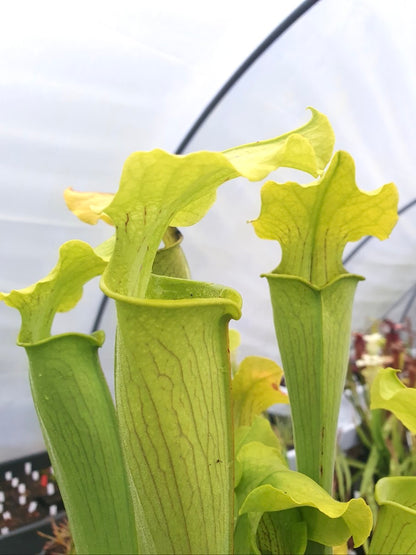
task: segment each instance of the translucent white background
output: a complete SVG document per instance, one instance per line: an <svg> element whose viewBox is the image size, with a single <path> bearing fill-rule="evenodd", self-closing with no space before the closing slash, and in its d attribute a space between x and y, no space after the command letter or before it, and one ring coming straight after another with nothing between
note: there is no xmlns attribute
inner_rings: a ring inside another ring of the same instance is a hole
<svg viewBox="0 0 416 555"><path fill-rule="evenodd" d="M75 237L97 244L112 232L104 223L92 228L78 222L65 208L62 192L67 185L79 190L115 191L124 159L133 151L159 147L173 151L207 103L254 48L300 3L296 1L264 1L253 3L214 1L207 3L156 0L148 3L124 0L116 2L10 2L2 9L0 32L0 291L24 287L44 276L55 264L60 243ZM416 196L414 181L416 70L416 4L410 0L397 2L369 0L321 0L274 44L227 95L190 144L188 150L221 149L277 135L308 121L307 105L328 114L337 135L337 148L349 151L356 160L358 185L368 191L393 180L399 188L401 206ZM194 278L234 286L244 297L243 319L233 325L242 333L241 357L253 353L279 360L269 305L267 284L257 276L279 264L279 245L257 239L247 221L258 216L260 185L237 180L220 187L217 203L202 222L184 231L184 246ZM368 280L358 288L353 327L360 330L382 314L415 282L415 209L404 217L388 242L371 241L349 265L347 270L365 275ZM19 327L19 314L0 304L0 461L44 449L30 397L25 352L14 346ZM86 288L86 296L74 312L58 318L53 331L90 331L101 297L96 280ZM108 338L102 353L105 370L111 382L114 312L110 305L102 322ZM274 177L279 180L295 177L289 172L278 172Z"/></svg>

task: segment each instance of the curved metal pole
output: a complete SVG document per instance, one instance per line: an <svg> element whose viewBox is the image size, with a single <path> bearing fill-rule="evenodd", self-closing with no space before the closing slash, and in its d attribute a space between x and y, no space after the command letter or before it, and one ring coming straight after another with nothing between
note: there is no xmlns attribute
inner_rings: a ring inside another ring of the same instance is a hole
<svg viewBox="0 0 416 555"><path fill-rule="evenodd" d="M345 264L349 262L370 240L374 238L375 237L369 236L363 239L350 253L350 254L343 259L343 264ZM415 198L400 209L398 211L398 215L400 215L404 213L409 209L413 207L416 203L416 198Z"/></svg>
<svg viewBox="0 0 416 555"><path fill-rule="evenodd" d="M271 45L319 0L306 0L299 5L289 16L282 21L250 55L231 76L206 107L189 130L175 151L176 154L181 154L206 120L223 98L244 74Z"/></svg>
<svg viewBox="0 0 416 555"><path fill-rule="evenodd" d="M412 305L416 298L416 284L414 284L392 304L388 310L383 313L382 319L386 318L389 312L397 306L410 294L409 300L406 304L405 308L400 319L401 323L407 315ZM349 261L374 237L368 236L363 239L351 252L343 261L343 264L345 264ZM401 215L411 208L416 205L416 197L398 210L398 214Z"/></svg>

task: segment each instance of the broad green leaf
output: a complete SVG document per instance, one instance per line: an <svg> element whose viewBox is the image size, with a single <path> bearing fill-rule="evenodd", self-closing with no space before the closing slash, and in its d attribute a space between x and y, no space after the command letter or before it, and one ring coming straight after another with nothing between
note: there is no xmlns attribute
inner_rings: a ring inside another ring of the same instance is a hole
<svg viewBox="0 0 416 555"><path fill-rule="evenodd" d="M320 172L322 163L332 139L321 148L322 137L327 138L332 133L326 118L314 111L311 121L300 129L268 141L261 141L222 152L210 152L204 151L183 155L174 155L158 149L147 152L136 152L129 156L124 165L118 190L110 204L103 208L103 212L116 226L116 243L113 256L103 278L108 287L119 293L141 298L145 297L153 260L167 226L186 226L196 224L205 214L215 200L217 187L230 179L241 176L253 180L262 179L278 167L288 166L306 169L316 175ZM91 211L95 213L99 202L95 200Z"/></svg>
<svg viewBox="0 0 416 555"><path fill-rule="evenodd" d="M67 334L48 338L36 343L25 345L30 364L30 381L33 398L41 427L62 495L77 553L111 554L122 553L137 553L136 533L126 471L125 471L113 401L98 361L97 351L104 339L103 331L90 336L75 334Z"/></svg>
<svg viewBox="0 0 416 555"><path fill-rule="evenodd" d="M189 204L200 198L200 212L195 215L195 221L202 217L214 200L212 196L221 183L238 175L236 171L221 153L200 152L182 156L175 156L160 150L155 150L150 152L140 152L132 154L125 163L121 177L119 190L105 212L116 225L116 243L113 255L103 279L107 286L122 294L144 297L148 283L155 255L166 229L170 224L177 225L173 220L176 215Z"/></svg>
<svg viewBox="0 0 416 555"><path fill-rule="evenodd" d="M9 306L16 308L20 311L22 319L22 325L19 335L19 343L24 344L34 343L49 336L54 316L58 312L68 311L74 307L81 298L84 284L94 277L102 273L107 263L89 244L75 240L63 244L59 251L59 259L57 264L49 274L35 284L20 290L14 290L9 293L0 293L0 298Z"/></svg>
<svg viewBox="0 0 416 555"><path fill-rule="evenodd" d="M233 525L233 453L228 336L228 320L240 316L241 297L230 288L186 280L152 275L145 300L115 294L103 289L116 300L118 323L116 354L116 403L125 459L129 469L134 498L141 505L142 515L135 518L151 533L154 551L144 545L142 551L146 553L231 553Z"/></svg>
<svg viewBox="0 0 416 555"><path fill-rule="evenodd" d="M255 417L264 411L273 404L280 403L289 403L288 396L279 389L281 380L283 376L283 370L273 361L264 357L252 356L244 359L240 365L233 379L232 386L232 391L234 411L234 421L236 427L250 425Z"/></svg>
<svg viewBox="0 0 416 555"><path fill-rule="evenodd" d="M416 477L403 477L386 477L378 481L375 488L375 498L380 507L375 528L369 550L369 555L390 555L394 554L409 555L416 553Z"/></svg>
<svg viewBox="0 0 416 555"><path fill-rule="evenodd" d="M373 382L371 390L371 409L384 409L393 413L412 433L416 433L416 389L406 387L397 376L398 370L390 368L380 368Z"/></svg>
<svg viewBox="0 0 416 555"><path fill-rule="evenodd" d="M342 263L342 253L347 242L356 241L366 235L373 235L381 239L386 239L397 221L397 209L398 195L394 184L389 184L371 192L364 192L358 189L355 180L355 168L353 160L349 154L341 151L336 154L325 173L318 181L306 186L291 182L283 184L268 182L263 186L261 194L262 204L260 216L253 224L258 237L279 241L282 248L282 257L279 266L272 272L300 277L317 286L323 286L339 275L346 273Z"/></svg>
<svg viewBox="0 0 416 555"><path fill-rule="evenodd" d="M301 473L289 470L285 465L281 463L275 450L258 442L253 442L243 446L237 455L237 459L242 468L242 473L240 481L236 489L236 496L239 509L239 515L250 513L261 515L266 512L282 511L297 509L307 526L308 539L326 545L338 545L346 541L348 537L353 536L355 546L361 545L369 535L372 525L372 512L362 499L354 499L346 503L336 501L314 481Z"/></svg>
<svg viewBox="0 0 416 555"><path fill-rule="evenodd" d="M224 155L236 169L238 173L247 177L252 180L261 180L277 168L285 166L302 170L315 176L321 173L329 161L332 154L334 143L334 135L328 119L322 114L310 107L312 116L309 122L292 131L270 140L259 141L224 151ZM96 224L100 218L112 225L111 219L104 212L112 200L115 194L94 192L78 192L69 187L64 192L64 199L69 209L80 219L86 223ZM194 212L191 201L188 208L184 209L182 213L190 213L186 219L193 219ZM206 199L208 204L212 203L215 198L215 194Z"/></svg>

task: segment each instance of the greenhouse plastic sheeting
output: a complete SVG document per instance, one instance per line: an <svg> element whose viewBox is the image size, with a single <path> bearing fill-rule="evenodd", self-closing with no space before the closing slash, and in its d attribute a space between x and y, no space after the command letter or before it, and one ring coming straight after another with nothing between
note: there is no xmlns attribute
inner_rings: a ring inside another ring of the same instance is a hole
<svg viewBox="0 0 416 555"><path fill-rule="evenodd" d="M214 1L203 11L197 3L157 1L147 3L121 1L116 3L76 2L63 6L55 2L11 2L4 8L0 25L0 186L2 202L0 213L0 291L24 287L44 276L55 263L59 244L74 237L96 244L110 235L111 229L102 222L93 229L80 223L66 210L62 195L65 186L81 190L115 191L123 162L132 151L161 147L173 152L197 117L235 70L284 18L301 3L295 1L263 2L257 5ZM413 162L416 145L416 35L416 6L413 1L322 0L314 5L262 54L213 111L187 147L187 151L203 149L221 150L238 144L273 137L308 121L307 106L312 106L329 116L337 137L337 148L349 151L356 161L358 186L368 191L393 180L399 188L401 207L416 197ZM278 244L257 239L248 221L258 216L260 184L236 180L219 188L217 203L202 222L184 230L184 246L194 278L234 286L244 297L243 318L232 325L242 334L240 357L251 354L279 359L273 328L266 281L258 276L276 266L280 257ZM347 270L367 276L358 289L353 319L354 330L365 330L373 320L382 316L415 283L416 209L407 211L387 242L369 241L347 265ZM19 314L5 306L0 306L0 461L44 449L30 397L25 352L14 346L19 326ZM102 298L95 281L87 286L85 298L74 311L58 318L53 331L89 331ZM111 383L114 310L109 303L101 325L108 335L102 354L104 368ZM272 177L280 181L295 178L307 183L305 176L282 170Z"/></svg>

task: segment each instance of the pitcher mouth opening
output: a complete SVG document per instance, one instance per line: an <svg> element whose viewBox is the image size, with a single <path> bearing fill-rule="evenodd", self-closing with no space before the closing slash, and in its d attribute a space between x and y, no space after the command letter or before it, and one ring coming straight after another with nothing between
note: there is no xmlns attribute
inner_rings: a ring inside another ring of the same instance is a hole
<svg viewBox="0 0 416 555"><path fill-rule="evenodd" d="M145 298L141 298L124 295L110 289L106 284L104 278L101 278L100 286L105 295L117 301L126 303L132 305L158 308L175 308L213 306L224 306L227 310L233 319L239 319L241 315L242 299L239 293L233 289L228 287L211 283L202 282L186 279L163 276L152 274L150 279Z"/></svg>
<svg viewBox="0 0 416 555"><path fill-rule="evenodd" d="M363 281L366 279L364 277L358 274L347 273L341 274L321 286L316 285L305 279L296 275L275 273L270 272L268 273L261 274L261 278L266 278L268 281L273 280L291 280L300 282L309 287L317 291L321 291L326 288L330 287L339 281L346 279L355 279L358 284L359 281Z"/></svg>

